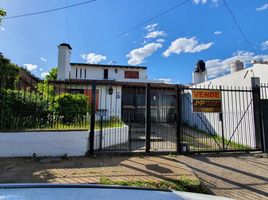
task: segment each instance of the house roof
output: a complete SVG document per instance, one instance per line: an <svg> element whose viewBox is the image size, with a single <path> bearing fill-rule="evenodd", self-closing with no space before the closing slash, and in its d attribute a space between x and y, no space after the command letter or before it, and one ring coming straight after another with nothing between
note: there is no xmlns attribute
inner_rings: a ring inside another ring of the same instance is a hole
<svg viewBox="0 0 268 200"><path fill-rule="evenodd" d="M147 69L147 67L143 66L134 66L118 65L113 65L97 64L81 63L70 63L70 65L86 66L87 67L96 67L111 68L111 67L118 68L123 68L138 69Z"/></svg>
<svg viewBox="0 0 268 200"><path fill-rule="evenodd" d="M26 77L28 77L33 80L37 82L39 82L42 80L40 78L34 75L30 72L21 67L20 66L19 76L24 79L26 79Z"/></svg>

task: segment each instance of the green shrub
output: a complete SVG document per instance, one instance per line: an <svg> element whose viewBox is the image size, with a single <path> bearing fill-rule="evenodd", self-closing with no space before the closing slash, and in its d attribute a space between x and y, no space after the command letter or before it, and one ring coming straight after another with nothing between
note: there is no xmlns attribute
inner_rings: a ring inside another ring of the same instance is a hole
<svg viewBox="0 0 268 200"><path fill-rule="evenodd" d="M0 130L13 130L34 128L42 126L46 122L46 118L48 115L47 107L48 103L44 97L33 92L29 92L22 90L1 90L0 95L0 111L1 109L0 118Z"/></svg>
<svg viewBox="0 0 268 200"><path fill-rule="evenodd" d="M88 99L88 97L82 94L75 94L63 93L63 94L55 96L53 103L51 105L50 110L56 115L61 117L63 123L71 123L77 121L89 112Z"/></svg>

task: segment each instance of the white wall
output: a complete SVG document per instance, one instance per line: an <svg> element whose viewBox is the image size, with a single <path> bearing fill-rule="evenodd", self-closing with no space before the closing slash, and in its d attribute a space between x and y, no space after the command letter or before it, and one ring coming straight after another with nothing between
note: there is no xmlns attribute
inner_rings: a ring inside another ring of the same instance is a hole
<svg viewBox="0 0 268 200"><path fill-rule="evenodd" d="M143 81L147 80L147 78L146 69L136 68L130 69L132 68L123 68L109 67L105 68L105 67L84 66L72 65L71 68L71 79L79 79L103 80L104 73L104 69L108 69L108 80L115 80L134 81L138 79L126 79L124 78L125 74L124 75L125 71L139 71L139 79L137 80L143 80ZM81 79L80 76L80 69L82 69L82 74ZM78 69L78 75L76 78L76 69ZM85 78L84 74L86 68L86 78ZM117 68L117 73L116 71Z"/></svg>
<svg viewBox="0 0 268 200"><path fill-rule="evenodd" d="M268 83L268 65L266 64L254 64L254 66L252 67L246 68L243 70L230 74L220 77L213 79L196 85L199 86L210 86L208 87L217 86L222 86L227 87L225 86L234 87L251 87L251 77L259 77L261 83Z"/></svg>
<svg viewBox="0 0 268 200"><path fill-rule="evenodd" d="M222 92L222 105L224 125L224 129L225 137L228 140L231 136L233 142L239 143L252 147L256 147L255 132L255 127L254 122L253 111L252 92L229 92L225 91L227 92ZM192 86L191 88L198 88L202 87L207 88L215 88L221 86L226 89L251 89L251 77L259 77L261 83L268 83L268 64L254 64L254 66L240 71L217 78ZM184 109L183 119L187 121L191 126L195 126L201 130L208 131L203 122L201 122L200 115L203 119L207 124L206 125L211 128L212 132L217 134L222 135L221 127L221 123L219 120L219 113L200 113L199 115L191 112L192 106L188 100L189 98L191 103L191 91L189 90L187 94L184 95L184 100L183 111Z"/></svg>
<svg viewBox="0 0 268 200"><path fill-rule="evenodd" d="M89 148L89 144L88 140L89 136L89 131L64 131L60 132L58 131L52 132L0 132L0 157L24 157L33 156L33 152L38 156L62 156L66 154L69 156L84 156ZM111 146L117 144L126 143L128 140L128 126L123 126L125 127L105 129L103 131L103 148ZM95 142L94 149L98 149L100 145L99 140L100 131L95 131Z"/></svg>
<svg viewBox="0 0 268 200"><path fill-rule="evenodd" d="M114 86L105 85L101 86L98 86L96 87L99 92L99 108L96 109L106 109L107 111L107 116L103 118L105 119L103 120L109 120L111 116L112 117L116 117L121 118L122 97L122 86L118 85L119 86ZM109 88L112 87L113 89L113 94L111 95L109 95ZM96 116L96 119L99 120L99 116Z"/></svg>
<svg viewBox="0 0 268 200"><path fill-rule="evenodd" d="M106 148L117 144L123 144L128 142L129 136L129 127L127 126L125 126L121 128L114 128L104 129L102 133L102 148ZM95 133L94 142L94 148L95 150L100 149L100 135L101 135L100 131L96 131Z"/></svg>
<svg viewBox="0 0 268 200"><path fill-rule="evenodd" d="M70 64L71 50L66 46L60 46L59 44L58 49L58 67L57 76L57 80L64 80L69 79L69 72L71 68Z"/></svg>

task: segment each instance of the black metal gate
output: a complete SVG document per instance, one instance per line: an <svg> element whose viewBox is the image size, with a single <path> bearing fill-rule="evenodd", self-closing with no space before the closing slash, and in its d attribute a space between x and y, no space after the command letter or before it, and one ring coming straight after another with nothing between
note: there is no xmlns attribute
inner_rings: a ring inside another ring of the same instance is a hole
<svg viewBox="0 0 268 200"><path fill-rule="evenodd" d="M217 89L221 91L222 97L222 113L212 113L192 112L192 90L211 90L207 88L193 88L185 88L181 90L181 129L180 133L181 143L181 152L199 152L222 151L228 151L253 150L262 149L262 142L260 136L260 130L256 123L257 119L256 118L260 115L258 104L259 100L254 89L248 88L238 88L228 87L224 88L220 87L210 89Z"/></svg>
<svg viewBox="0 0 268 200"><path fill-rule="evenodd" d="M176 143L175 120L175 105L176 99L175 92L174 88L158 87L154 87L149 84L139 86L127 85L122 87L122 119L125 124L129 127L129 136L128 149L132 151L176 151Z"/></svg>
<svg viewBox="0 0 268 200"><path fill-rule="evenodd" d="M124 84L113 86L120 92L122 97L121 103L121 110L115 112L108 109L108 113L113 113L108 118L113 118L116 113L116 119L120 121L121 125L127 127L127 133L121 129L106 129L106 144L100 145L105 148L95 150L139 152L172 152L185 153L189 152L236 151L262 150L262 146L261 129L259 125L260 117L260 107L259 89L226 87L210 88L203 88L187 87L178 85L144 84ZM222 113L209 113L193 112L192 107L192 90L205 90L217 89L221 91L222 97ZM106 98L112 98L108 95L99 99L104 102ZM105 86L107 91L112 86Z"/></svg>

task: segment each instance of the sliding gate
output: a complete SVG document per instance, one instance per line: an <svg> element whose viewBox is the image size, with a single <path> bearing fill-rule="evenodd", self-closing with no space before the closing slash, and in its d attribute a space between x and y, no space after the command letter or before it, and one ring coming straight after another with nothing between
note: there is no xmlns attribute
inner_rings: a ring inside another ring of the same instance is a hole
<svg viewBox="0 0 268 200"><path fill-rule="evenodd" d="M185 88L181 89L180 101L181 113L180 144L182 152L200 152L223 151L258 150L262 149L261 131L258 123L260 115L258 90L249 88L224 88L215 88L211 89L205 88ZM213 91L218 90L221 94L221 112L193 112L193 91Z"/></svg>

